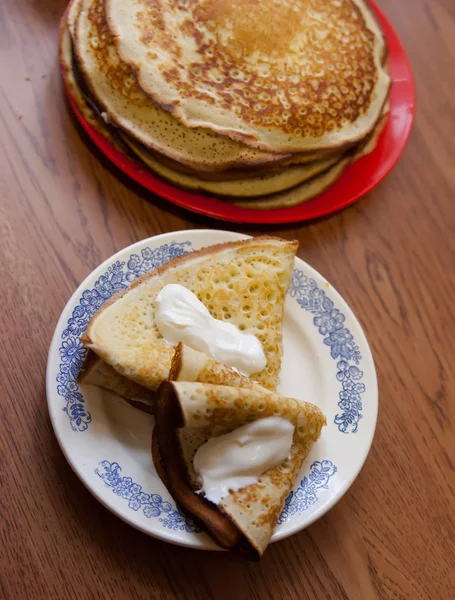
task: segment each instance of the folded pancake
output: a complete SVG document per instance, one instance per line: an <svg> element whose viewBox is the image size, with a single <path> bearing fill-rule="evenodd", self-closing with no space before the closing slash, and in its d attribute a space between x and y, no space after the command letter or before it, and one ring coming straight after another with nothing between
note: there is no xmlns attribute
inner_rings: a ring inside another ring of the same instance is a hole
<svg viewBox="0 0 455 600"><path fill-rule="evenodd" d="M159 390L155 410L156 425L153 433L152 452L156 470L178 505L186 512L224 548L240 553L253 560L261 557L269 542L286 499L294 484L304 461L308 456L313 445L318 439L326 420L320 409L312 404L284 397L266 390L254 388L249 389L189 382L164 382ZM199 447L211 438L224 434L265 417L283 417L295 427L289 457L278 465L261 474L257 482L230 493L215 504L196 492L201 487L194 470L193 459Z"/></svg>
<svg viewBox="0 0 455 600"><path fill-rule="evenodd" d="M142 0L105 0L108 26L123 61L135 70L138 83L154 102L173 115L188 128L202 127L273 153L301 152L344 147L359 142L374 129L386 100L391 80L382 65L386 51L385 39L367 0L304 0L247 2L243 0L201 0L197 2L176 2L169 0L147 3Z"/></svg>
<svg viewBox="0 0 455 600"><path fill-rule="evenodd" d="M121 375L113 368L96 355L93 351L89 350L83 366L78 376L78 383L85 385L89 385L101 388L115 394L127 402L132 406L153 415L154 392Z"/></svg>
<svg viewBox="0 0 455 600"><path fill-rule="evenodd" d="M198 382L248 388L261 386L236 370L213 359L204 354L180 343L176 347L172 360L168 380L177 381ZM156 397L156 393L123 376L105 362L90 349L78 378L78 383L85 385L89 385L101 388L115 394L136 408L150 414L154 413L154 401Z"/></svg>
<svg viewBox="0 0 455 600"><path fill-rule="evenodd" d="M269 389L275 389L278 384L282 353L282 325L285 298L291 279L297 242L290 242L277 238L264 236L212 246L176 258L137 279L126 290L116 294L97 311L89 323L82 342L122 375L151 390L156 390L162 381L167 380L175 349L162 338L155 321L155 303L158 294L166 284L180 284L195 294L214 318L233 324L245 333L254 334L262 344L266 360L266 368L250 378Z"/></svg>
<svg viewBox="0 0 455 600"><path fill-rule="evenodd" d="M172 360L169 376L169 381L175 381L194 382L248 388L258 387L259 389L263 389L259 384L230 367L217 361L212 358L181 343L179 343L176 348L174 356Z"/></svg>

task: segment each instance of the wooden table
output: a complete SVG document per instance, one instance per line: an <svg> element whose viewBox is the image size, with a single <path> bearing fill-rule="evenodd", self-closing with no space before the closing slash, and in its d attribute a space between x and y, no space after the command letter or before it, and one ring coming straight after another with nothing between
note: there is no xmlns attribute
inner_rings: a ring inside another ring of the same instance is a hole
<svg viewBox="0 0 455 600"><path fill-rule="evenodd" d="M64 459L52 431L46 407L45 374L48 347L60 312L77 285L105 258L132 242L163 232L202 227L230 227L184 212L136 187L106 162L76 125L63 98L57 60L57 28L66 0L11 0L0 5L1 135L0 271L1 387L0 416L0 597L8 599L93 599L98 598L217 599L419 599L446 600L455 598L455 354L454 350L455 244L455 6L453 0L380 0L408 50L415 73L418 93L418 118L404 157L387 180L368 197L344 212L314 223L269 230L282 236L301 240L299 255L325 275L350 303L366 331L376 359L380 391L379 422L371 453L358 479L337 506L307 530L271 547L260 564L249 564L226 554L195 552L159 542L132 529L102 507L81 484ZM261 231L245 227L247 234Z"/></svg>

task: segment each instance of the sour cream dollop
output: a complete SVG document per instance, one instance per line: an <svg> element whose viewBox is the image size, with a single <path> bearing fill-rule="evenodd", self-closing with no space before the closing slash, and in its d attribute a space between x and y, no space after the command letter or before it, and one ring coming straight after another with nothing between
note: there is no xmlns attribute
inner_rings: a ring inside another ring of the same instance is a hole
<svg viewBox="0 0 455 600"><path fill-rule="evenodd" d="M240 330L233 324L216 319L211 316L208 310L190 290L178 284L169 284L164 286L157 296L155 307L155 321L159 330L165 341L173 345L181 342L195 350L202 352L223 363L236 369L242 374L248 376L261 371L265 368L267 362L261 342L254 335L245 333Z"/></svg>
<svg viewBox="0 0 455 600"><path fill-rule="evenodd" d="M294 429L293 424L281 417L268 417L240 427L227 434L216 437L210 439L197 450L193 463L195 471L199 478L206 497L214 503L219 503L221 499L229 494L229 490L236 491L257 482L260 476L267 470L279 465L289 456L292 444Z"/></svg>

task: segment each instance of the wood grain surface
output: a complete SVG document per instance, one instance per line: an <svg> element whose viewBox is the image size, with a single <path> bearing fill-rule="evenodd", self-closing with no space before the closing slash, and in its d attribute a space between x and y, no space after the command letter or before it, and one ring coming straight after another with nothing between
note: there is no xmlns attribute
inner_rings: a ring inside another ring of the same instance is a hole
<svg viewBox="0 0 455 600"><path fill-rule="evenodd" d="M129 527L102 507L82 485L65 461L52 431L46 407L45 372L48 348L59 314L77 285L103 260L129 243L163 232L203 227L228 229L230 225L207 220L175 208L130 183L99 154L71 117L63 96L57 61L57 28L66 0L4 0L0 4L0 282L0 483L0 597L7 599L96 599L100 598L213 599L378 599L447 600L455 598L455 324L455 2L451 0L383 0L379 2L400 34L414 67L418 96L417 121L404 156L388 179L359 203L341 213L310 224L266 230L301 242L299 255L327 277L351 305L365 329L375 355L380 389L379 423L370 455L355 484L334 509L305 531L269 548L260 564L248 564L228 554L190 551L159 542ZM244 228L248 234L265 230Z"/></svg>

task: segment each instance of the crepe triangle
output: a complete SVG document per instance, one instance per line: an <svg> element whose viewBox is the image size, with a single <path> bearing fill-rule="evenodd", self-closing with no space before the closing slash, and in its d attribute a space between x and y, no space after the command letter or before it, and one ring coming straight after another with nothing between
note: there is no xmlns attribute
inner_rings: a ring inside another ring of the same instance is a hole
<svg viewBox="0 0 455 600"><path fill-rule="evenodd" d="M205 305L213 317L227 321L254 335L262 342L267 362L266 368L258 374L252 375L251 379L270 389L275 389L278 384L282 353L282 324L285 298L291 279L297 243L271 237L264 236L212 246L176 258L137 279L128 289L115 295L100 308L89 323L85 334L81 339L84 344L122 375L151 390L156 390L163 380L168 379L175 348L164 341L159 332L154 319L154 305L157 294L167 284L178 283L195 293Z"/></svg>

